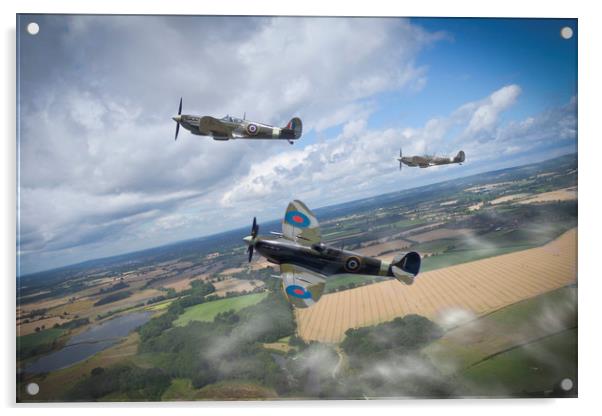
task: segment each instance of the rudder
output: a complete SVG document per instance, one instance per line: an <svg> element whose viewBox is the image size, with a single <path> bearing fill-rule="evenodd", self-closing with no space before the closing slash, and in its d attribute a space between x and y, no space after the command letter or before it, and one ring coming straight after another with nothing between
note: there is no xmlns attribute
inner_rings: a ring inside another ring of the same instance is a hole
<svg viewBox="0 0 602 416"><path fill-rule="evenodd" d="M391 270L395 278L401 282L410 285L414 282L414 279L419 273L421 265L421 256L416 252L410 252L406 254L403 253L395 257L391 266Z"/></svg>
<svg viewBox="0 0 602 416"><path fill-rule="evenodd" d="M294 137L295 140L300 138L302 134L302 122L300 118L296 117L293 117L288 123L285 128L293 131Z"/></svg>

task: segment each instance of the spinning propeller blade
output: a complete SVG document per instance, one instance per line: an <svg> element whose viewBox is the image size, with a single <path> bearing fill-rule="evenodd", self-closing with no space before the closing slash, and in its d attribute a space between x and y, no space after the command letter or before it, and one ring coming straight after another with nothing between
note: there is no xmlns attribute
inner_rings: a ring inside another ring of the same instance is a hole
<svg viewBox="0 0 602 416"><path fill-rule="evenodd" d="M251 241L249 242L248 251L247 249L248 257L248 261L251 262L253 256L255 239L258 235L259 227L256 220L256 217L254 217L251 230Z"/></svg>
<svg viewBox="0 0 602 416"><path fill-rule="evenodd" d="M174 140L177 140L178 135L180 126L180 124L179 120L176 120L177 126L176 124L176 129L175 136ZM179 117L181 115L182 107L182 97L181 97L179 105L178 114Z"/></svg>

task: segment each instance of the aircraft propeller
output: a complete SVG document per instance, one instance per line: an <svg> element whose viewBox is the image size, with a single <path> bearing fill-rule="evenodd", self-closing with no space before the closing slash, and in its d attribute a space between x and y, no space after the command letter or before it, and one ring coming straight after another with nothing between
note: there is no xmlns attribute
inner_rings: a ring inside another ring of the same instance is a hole
<svg viewBox="0 0 602 416"><path fill-rule="evenodd" d="M248 251L247 249L248 257L248 261L251 262L253 256L255 239L258 235L259 227L256 220L256 217L254 217L251 230L251 237L248 243Z"/></svg>
<svg viewBox="0 0 602 416"><path fill-rule="evenodd" d="M180 118L182 110L182 97L181 97L179 105L178 114L178 116L173 118L176 123L177 123L176 128L175 136L174 140L177 140L178 135L180 126Z"/></svg>
<svg viewBox="0 0 602 416"><path fill-rule="evenodd" d="M402 150L400 147L399 163L399 169L402 170Z"/></svg>

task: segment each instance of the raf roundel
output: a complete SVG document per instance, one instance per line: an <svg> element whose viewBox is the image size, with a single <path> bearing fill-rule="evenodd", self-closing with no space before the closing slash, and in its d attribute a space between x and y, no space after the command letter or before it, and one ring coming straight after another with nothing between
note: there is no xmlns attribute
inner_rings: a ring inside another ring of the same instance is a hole
<svg viewBox="0 0 602 416"><path fill-rule="evenodd" d="M251 135L253 135L257 134L258 130L258 129L257 125L253 124L248 124L246 128L247 132Z"/></svg>
<svg viewBox="0 0 602 416"><path fill-rule="evenodd" d="M290 285L286 287L286 293L290 296L303 299L310 299L311 297L311 293L301 286L295 285Z"/></svg>
<svg viewBox="0 0 602 416"><path fill-rule="evenodd" d="M309 227L310 223L310 219L306 215L299 211L288 211L285 216L285 222L295 227L301 228L305 228Z"/></svg>
<svg viewBox="0 0 602 416"><path fill-rule="evenodd" d="M361 263L360 259L358 257L352 256L347 259L345 263L345 267L347 271L353 272L357 271L360 267Z"/></svg>

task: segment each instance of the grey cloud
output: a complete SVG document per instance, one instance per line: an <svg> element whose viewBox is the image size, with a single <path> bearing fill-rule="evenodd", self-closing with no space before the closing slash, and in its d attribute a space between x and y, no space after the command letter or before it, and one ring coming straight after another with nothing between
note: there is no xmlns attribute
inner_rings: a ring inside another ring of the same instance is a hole
<svg viewBox="0 0 602 416"><path fill-rule="evenodd" d="M499 121L501 113L511 106L520 91L519 86L506 86L479 100L462 105L447 116L431 119L420 128L407 128L380 130L367 129L365 120L357 119L348 122L339 136L307 146L303 149L278 154L253 164L246 175L239 178L234 185L223 192L220 203L225 207L234 207L251 203L257 198L268 198L274 206L283 207L291 198L300 198L312 206L323 206L386 192L392 189L402 189L498 168L509 162L499 157L514 157L513 152L526 153L516 164L532 162L532 152L537 150L539 158L557 156L559 151L566 151L566 144L576 146L576 131L572 127L576 117L573 99L567 106L533 115L528 122L503 124ZM469 163L459 169L447 167L433 168L426 170L406 169L401 177L395 166L396 149L401 145L405 154L425 152L428 143L428 151L440 154L455 154L460 148L466 151ZM475 119L475 114L484 112L491 114L480 122L480 128L473 127L473 134L466 134L461 138L451 136L452 132L459 127L467 128ZM255 213L272 217L278 215L280 211L262 211L259 206ZM482 141L482 132L486 130L493 139Z"/></svg>
<svg viewBox="0 0 602 416"><path fill-rule="evenodd" d="M373 99L376 94L404 89L417 90L425 83L427 71L416 59L422 49L447 37L444 33L431 33L405 19L337 19L192 17L38 16L43 36L22 37L20 85L21 127L21 245L24 270L33 270L196 236L242 225L251 214L273 219L290 198L303 198L316 207L428 182L444 176L439 168L419 173L407 170L401 179L395 167L395 153L400 144L409 152L429 151L456 152L461 138L448 137L453 129L465 129L461 142L472 164L461 172L472 173L499 157L500 149L509 152L558 144L556 137L565 138L567 146L576 134L575 108L570 106L534 116L531 120L501 125L498 116L514 103L521 87L508 86L417 128L371 130L366 127L369 116L378 109ZM344 131L336 137L325 137L309 145L241 141L217 143L182 133L177 143L172 142L175 126L171 120L180 96L184 96L184 112L216 115L247 112L248 117L280 125L294 114L303 117L306 134L342 125ZM227 217L223 215L224 206L230 209ZM445 177L461 174L457 169Z"/></svg>
<svg viewBox="0 0 602 416"><path fill-rule="evenodd" d="M184 112L216 115L247 112L248 117L280 125L296 114L306 120L305 132L340 125L353 114L369 115L374 109L369 97L380 92L422 86L427 70L415 63L415 56L426 46L445 38L445 34L428 32L404 19L334 19L129 16L32 16L41 26L40 36L22 36L20 53L21 165L21 259L24 271L41 269L96 256L137 249L152 241L156 244L230 228L246 214L238 211L227 219L215 203L260 161L292 150L278 143L214 142L186 135L173 144L174 124L170 117L176 110L179 97L184 96ZM120 206L124 195L136 197ZM166 219L177 220L173 227L166 224ZM304 169L295 167L291 172L301 174Z"/></svg>

